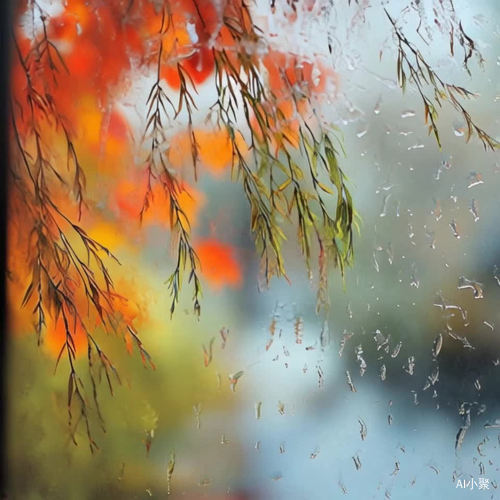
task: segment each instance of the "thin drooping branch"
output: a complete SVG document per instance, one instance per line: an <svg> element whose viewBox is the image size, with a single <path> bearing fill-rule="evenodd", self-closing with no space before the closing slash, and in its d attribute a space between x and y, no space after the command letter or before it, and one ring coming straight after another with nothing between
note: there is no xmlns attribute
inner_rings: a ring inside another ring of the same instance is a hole
<svg viewBox="0 0 500 500"><path fill-rule="evenodd" d="M293 127L281 107L282 100L264 85L264 78L260 61L251 53L239 50L231 52L223 46L214 47L215 69L215 81L218 98L212 109L216 111L218 124L226 130L233 146L233 176L241 181L251 209L251 226L257 250L261 257L264 277L267 283L273 275L286 276L282 248L285 237L283 220L296 218L297 239L309 271L313 234L318 246L319 277L318 306L327 303L327 269L329 262L339 266L342 272L352 258L352 235L354 219L352 200L345 183L345 178L338 164L338 152L325 125L313 114L314 121L309 118L304 108L312 109L307 91L302 91L292 84L285 73L280 74L288 99L293 102L297 125ZM244 7L223 19L234 40L234 47L261 45L265 43L256 27L245 21L251 17ZM241 138L238 111L243 108L248 147L253 157L253 166L247 159L237 139ZM337 209L332 213L323 198L337 194ZM325 169L322 175L318 170L318 165ZM300 165L305 159L306 169Z"/></svg>
<svg viewBox="0 0 500 500"><path fill-rule="evenodd" d="M470 114L462 103L460 99L468 99L476 95L462 87L446 82L436 73L420 52L408 39L388 12L385 10L387 16L393 27L398 47L397 67L398 83L405 92L407 80L411 82L417 90L423 102L425 121L428 125L429 134L433 133L440 148L441 142L437 125L438 109L442 107L442 103L446 101L461 115L467 125L466 143L475 134L483 145L484 149L493 151L499 147L499 142L492 137L473 120ZM430 89L431 94L426 90Z"/></svg>
<svg viewBox="0 0 500 500"><path fill-rule="evenodd" d="M173 26L171 18L167 12L163 10L159 36L158 51L156 63L156 78L147 100L147 123L144 137L150 141L151 146L146 160L148 180L147 189L140 215L141 219L145 213L151 206L153 199L153 182L159 182L169 202L170 218L170 226L173 238L173 245L176 249L176 261L175 268L167 281L172 297L170 311L172 315L178 303L183 280L183 274L188 268L189 272L188 281L193 283L193 305L195 314L199 316L201 308L200 302L201 294L201 282L199 276L199 260L191 242L191 231L190 222L179 200L179 195L184 188L175 176L170 172L166 155L164 124L169 118L166 105L171 106L175 118L179 115L183 108L187 109L189 134L191 139L193 163L196 176L197 149L192 128L192 109L196 107L194 100L187 87L186 74L181 63L177 63L177 70L181 84L177 109L162 87L161 76L161 70L163 62L163 37ZM191 80L191 85L195 88Z"/></svg>
<svg viewBox="0 0 500 500"><path fill-rule="evenodd" d="M96 341L93 324L99 323L103 330L121 332L124 337L133 329L114 306L118 297L108 267L109 261L119 263L109 249L88 235L79 222L73 220L72 211L59 203L61 195L69 201L73 197L79 221L85 204L85 173L78 157L71 129L59 106L55 95L61 75L67 74L68 70L55 44L49 39L46 24L47 16L36 2L31 2L32 18L38 18L43 28L34 37L28 51L23 54L14 35L14 45L18 64L25 78L26 90L22 98L12 102L11 131L15 148L10 169L10 179L12 187L11 206L13 213L21 214L26 235L24 251L28 257L29 282L25 290L21 305L32 307L35 331L40 344L50 319L50 330L61 329L64 337L56 362L56 368L65 354L69 366L67 407L73 442L80 423L84 424L91 452L97 448L91 428L91 407L88 396L92 398L94 409L101 424L103 420L99 406L96 387L103 372L112 393L112 373L120 381L115 367ZM88 373L93 391L87 392L77 366L77 338L84 336L88 351ZM54 132L66 145L66 171L60 167L60 159L54 146ZM133 338L144 361L150 360L134 330Z"/></svg>

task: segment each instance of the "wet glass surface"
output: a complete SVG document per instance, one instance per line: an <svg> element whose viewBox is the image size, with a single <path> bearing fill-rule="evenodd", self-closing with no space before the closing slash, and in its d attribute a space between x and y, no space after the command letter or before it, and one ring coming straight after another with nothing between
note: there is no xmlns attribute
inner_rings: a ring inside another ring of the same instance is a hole
<svg viewBox="0 0 500 500"><path fill-rule="evenodd" d="M9 499L149 498L320 499L343 498L497 498L500 449L500 316L500 270L498 204L500 165L494 142L498 137L499 27L497 2L434 1L256 2L248 10L261 32L251 27L240 3L178 2L170 13L162 2L20 2L15 34L18 54L12 69L13 128L9 253L10 326L8 379ZM300 192L319 193L310 220ZM346 214L352 205L358 216L348 223L337 211L338 198ZM314 177L311 162L324 159L327 172ZM265 212L272 213L271 232L266 234ZM352 197L337 197L341 181ZM349 236L352 230L354 254L350 255ZM282 252L278 259L271 234ZM324 212L336 222L325 224ZM464 89L479 94L468 99Z"/></svg>

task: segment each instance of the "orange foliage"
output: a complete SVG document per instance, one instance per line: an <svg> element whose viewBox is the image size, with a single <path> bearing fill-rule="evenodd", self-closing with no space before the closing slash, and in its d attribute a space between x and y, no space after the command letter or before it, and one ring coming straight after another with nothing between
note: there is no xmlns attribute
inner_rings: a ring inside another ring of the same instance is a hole
<svg viewBox="0 0 500 500"><path fill-rule="evenodd" d="M130 57L129 50L143 50L137 43L138 38L131 28L131 24L123 21L119 13L123 11L123 4L118 0L112 0L90 9L86 0L67 0L64 13L60 16L50 19L48 30L49 37L57 41L65 57L65 62L69 72L67 78L73 83L74 87L91 90L105 98L109 88L117 83L123 71L130 67Z"/></svg>
<svg viewBox="0 0 500 500"><path fill-rule="evenodd" d="M335 76L333 70L326 68L319 60L312 63L297 56L292 54L287 54L275 51L270 51L263 59L263 64L268 73L268 82L270 87L278 97L288 97L290 92L289 88L297 84L308 87L308 94L320 94L325 91L327 82Z"/></svg>
<svg viewBox="0 0 500 500"><path fill-rule="evenodd" d="M222 243L215 239L205 239L198 242L195 249L200 260L202 273L208 283L213 289L217 290L227 286L235 288L241 286L242 282L242 273L240 265L234 254L234 249L230 246Z"/></svg>
<svg viewBox="0 0 500 500"><path fill-rule="evenodd" d="M192 158L191 147L192 147L190 135L186 132L183 131L176 134L171 138L169 142L168 159L171 165L176 168L180 169L188 162L192 162Z"/></svg>
<svg viewBox="0 0 500 500"><path fill-rule="evenodd" d="M219 130L195 129L194 133L199 159L202 167L204 167L213 174L217 175L221 175L226 169L232 165L233 157L233 144L229 137L227 131L223 129ZM189 134L185 132L180 132L171 139L168 156L171 164L177 168L180 168L187 164L192 164L192 142ZM243 156L247 155L248 149L242 136L238 133L235 139L236 144Z"/></svg>
<svg viewBox="0 0 500 500"><path fill-rule="evenodd" d="M186 71L189 76L191 81L196 84L200 84L204 82L213 71L214 67L214 61L212 51L205 47L202 47L194 52L192 55L183 59L182 68ZM181 80L179 74L176 64L166 64L162 70L161 75L173 89L178 90L181 84Z"/></svg>
<svg viewBox="0 0 500 500"><path fill-rule="evenodd" d="M219 174L232 164L233 154L232 143L226 130L200 130L195 131L196 142L198 146L199 156L202 163L205 166L214 174ZM244 142L241 138L240 142Z"/></svg>
<svg viewBox="0 0 500 500"><path fill-rule="evenodd" d="M85 79L89 75L97 72L101 57L100 52L94 43L87 39L83 39L76 44L71 52L67 57L65 61L67 67L71 75L76 78Z"/></svg>
<svg viewBox="0 0 500 500"><path fill-rule="evenodd" d="M118 215L128 220L139 220L139 216L142 208L147 187L147 179L144 174L142 177L134 180L132 175L130 179L125 178L117 182L111 202L112 207L118 211ZM158 224L166 227L170 227L170 201L161 183L155 183L152 188L153 195L151 207L144 212L142 223L148 225ZM178 199L180 206L186 215L191 224L195 224L198 210L203 202L203 198L201 193L186 183L182 183L178 195Z"/></svg>
<svg viewBox="0 0 500 500"><path fill-rule="evenodd" d="M60 314L55 322L51 317L47 317L47 326L44 338L44 346L49 354L55 357L58 356L63 346L68 341L74 348L75 352L79 357L86 353L87 343L87 335L79 320L70 320L68 324L68 328L71 333L71 338L67 336L65 323L62 314Z"/></svg>

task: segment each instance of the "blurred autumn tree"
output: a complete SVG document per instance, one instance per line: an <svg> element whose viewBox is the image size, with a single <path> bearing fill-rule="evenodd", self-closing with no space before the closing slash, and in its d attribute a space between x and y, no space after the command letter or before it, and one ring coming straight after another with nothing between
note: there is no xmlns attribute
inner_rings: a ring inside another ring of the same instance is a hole
<svg viewBox="0 0 500 500"><path fill-rule="evenodd" d="M16 2L11 83L11 145L8 271L12 330L35 330L39 342L49 344L57 359L68 367L68 411L72 433L83 423L92 451L96 446L91 433L91 409L101 418L96 387L103 376L112 391L114 381L120 379L113 363L100 346L99 336L111 331L123 337L129 352L136 348L145 363L154 366L133 324L139 313L133 306L133 289L119 293L111 270L120 259L108 248L109 232L130 239L129 221L159 222L171 231L175 265L167 282L171 293L170 313L175 311L184 281L190 284L194 313L200 315L203 279L236 283L242 279L226 248L216 241L193 244L192 227L201 196L195 188L199 165L218 171L230 166L233 179L240 183L250 208L251 229L264 280L287 275L282 252L287 224L295 225L298 243L310 272L313 266L318 276L318 308L328 304L327 268L332 264L343 270L352 261L356 217L338 157L343 148L335 126L317 111L320 101L335 92L336 74L325 63L277 50L253 20L254 8L242 0L215 2L211 0L67 0L55 9L49 1L24 0ZM401 88L412 85L422 98L425 121L439 144L438 109L448 101L466 121L468 139L475 134L487 149L499 144L477 125L462 104L473 93L438 76L392 16L387 13L387 28L393 30L397 51L397 74ZM435 12L437 23L450 33L450 53L463 49L463 64L468 72L471 58L483 59L455 13L452 2L442 2ZM118 106L124 95L132 96L145 119L140 140L134 140L133 131L139 126ZM291 24L300 10L312 13L319 2L289 1L271 8L282 9ZM87 356L90 389L82 383L75 360L81 355ZM147 80L149 88L138 93L133 79ZM222 279L215 269L221 260L227 275ZM173 123L182 123L182 132L172 135ZM210 97L201 99L200 88L208 86ZM188 156L192 168L190 175L182 169Z"/></svg>

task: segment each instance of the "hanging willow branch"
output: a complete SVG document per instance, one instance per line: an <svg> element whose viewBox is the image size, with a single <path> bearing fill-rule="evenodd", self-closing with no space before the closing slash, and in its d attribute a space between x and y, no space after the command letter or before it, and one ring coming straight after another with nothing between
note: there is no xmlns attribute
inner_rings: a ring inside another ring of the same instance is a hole
<svg viewBox="0 0 500 500"><path fill-rule="evenodd" d="M176 267L167 282L171 292L172 300L170 312L173 313L178 302L183 279L183 274L187 267L189 271L188 281L193 283L193 305L195 313L199 316L200 312L201 284L199 277L199 260L191 243L190 229L190 222L179 201L179 195L183 189L177 179L169 170L166 155L164 124L169 118L166 106L170 105L176 119L183 107L187 110L189 118L190 137L194 137L191 130L192 120L192 108L196 106L194 100L188 90L185 73L180 62L177 65L178 73L181 80L181 87L177 109L163 89L161 82L161 72L163 53L163 44L162 37L173 25L169 14L163 9L156 68L156 80L151 90L147 100L148 109L145 136L151 143L151 148L146 160L148 179L148 185L140 215L141 221L144 214L150 207L153 195L152 186L154 182L159 182L169 201L170 217L170 224L176 248ZM193 160L195 171L197 154L196 143L192 138L193 150Z"/></svg>
<svg viewBox="0 0 500 500"><path fill-rule="evenodd" d="M338 265L343 273L346 264L351 263L354 215L352 200L345 183L345 177L338 164L338 154L331 137L317 117L314 124L309 124L304 111L298 109L301 103L310 108L308 94L294 87L283 72L281 76L283 85L293 103L298 122L297 131L289 130L289 123L280 106L280 99L269 89L264 86L261 66L252 53L239 48L260 46L266 44L250 20L250 15L244 5L223 19L238 49L231 53L222 46L214 48L216 86L218 98L212 109L216 111L218 126L226 129L233 145L233 177L241 181L251 210L251 227L257 250L261 257L264 276L267 284L273 275L286 276L281 244L286 239L282 220L294 220L297 227L297 239L309 271L312 249L312 237L317 242L319 269L318 307L327 303L327 266L331 263ZM242 107L254 166L247 161L238 142L238 111ZM337 209L332 212L324 201L324 197L337 195Z"/></svg>
<svg viewBox="0 0 500 500"><path fill-rule="evenodd" d="M481 67L484 63L484 59L474 40L468 35L463 27L463 23L458 17L452 0L442 0L433 8L434 18L434 24L443 34L447 32L449 39L450 56L455 56L456 44L463 50L463 57L462 61L464 68L469 75L471 75L469 64L474 57L478 62ZM432 27L428 26L428 33L431 33ZM422 22L421 18L419 26Z"/></svg>
<svg viewBox="0 0 500 500"><path fill-rule="evenodd" d="M250 207L250 227L262 265L262 273L267 284L273 276L286 276L282 247L286 238L283 220L293 220L297 226L297 239L309 271L314 240L317 247L320 267L320 289L318 303L327 303L327 267L330 262L340 267L342 273L352 257L352 227L354 215L351 198L337 160L338 152L324 126L318 119L311 126L298 108L301 103L309 107L308 92L300 92L282 75L284 85L294 103L299 122L298 130L287 132L289 121L280 108L280 101L265 84L262 62L256 48L269 47L253 22L247 5L234 2L227 5L222 19L223 27L231 41L230 45L219 33L212 48L217 99L211 109L215 113L217 126L227 132L232 148L232 178L241 183ZM176 119L183 110L187 116L195 179L198 154L196 139L192 129L192 113L196 106L192 93L197 89L184 66L185 57L174 43L167 55L164 51L163 38L173 37L176 27L168 10L165 6L158 14L161 18L156 63L156 80L149 94L146 131L144 138L152 144L147 159L148 186L141 215L151 206L153 182L161 182L170 204L172 228L176 252L176 266L168 281L172 297L171 314L178 303L183 273L187 270L193 286L194 311L199 315L201 291L198 257L191 244L189 222L178 201L181 186L168 167L166 123ZM161 80L162 65L177 60L175 66L179 81L178 104L163 91ZM337 207L332 214L322 197L337 195ZM318 166L324 170L323 174L318 174ZM306 160L306 169L301 165Z"/></svg>
<svg viewBox="0 0 500 500"><path fill-rule="evenodd" d="M438 114L438 108L442 108L442 103L447 100L462 117L466 123L467 127L466 142L468 142L473 135L477 136L483 145L484 149L493 151L499 147L499 142L492 137L484 130L478 126L459 99L468 99L476 95L462 87L444 81L430 66L420 52L407 38L387 11L384 9L387 16L393 27L398 47L397 68L398 82L404 93L407 81L414 84L422 100L424 107L425 122L428 126L429 134L433 133L439 146L441 145L437 124ZM468 71L467 63L472 54L473 44L472 39L468 44L469 49L465 57L464 64ZM431 89L432 96L425 92L426 87Z"/></svg>
<svg viewBox="0 0 500 500"><path fill-rule="evenodd" d="M23 230L28 234L26 251L30 276L22 301L22 306L32 308L35 331L40 345L43 341L43 336L49 316L51 328L61 328L64 333L64 340L57 357L56 368L65 356L69 367L67 404L69 424L73 441L80 424L84 425L91 451L98 449L91 428L91 413L95 413L102 426L103 421L97 397L97 386L104 374L112 394L114 379L120 383L117 369L98 344L94 332L96 321L104 330L130 335L145 362L151 362L148 354L144 349L131 324L124 321L114 303L121 298L116 292L107 266L109 261L119 262L108 249L90 236L57 201L61 195L69 199L73 196L79 219L84 205L85 175L74 145L71 132L52 95L60 72L68 70L56 46L47 38L46 15L37 3L33 2L31 6L33 18L38 17L42 24L41 35L35 38L29 51L23 54L15 38L14 45L19 64L23 71L26 83L25 102L14 100L12 104L11 131L15 147L9 173L12 187L11 210L23 223ZM87 342L88 377L92 386L91 392L85 387L76 362L76 337L82 334ZM60 159L52 148L50 134L55 132L61 136L67 148L67 172L59 167Z"/></svg>

